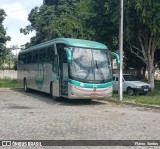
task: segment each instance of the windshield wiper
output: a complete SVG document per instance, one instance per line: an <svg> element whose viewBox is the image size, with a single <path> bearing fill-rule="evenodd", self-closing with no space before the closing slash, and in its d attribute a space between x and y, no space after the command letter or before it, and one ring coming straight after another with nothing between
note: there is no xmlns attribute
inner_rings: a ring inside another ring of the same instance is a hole
<svg viewBox="0 0 160 149"><path fill-rule="evenodd" d="M88 72L85 78L86 79L87 79L90 73L91 70L93 73L93 63L92 65L93 62L91 60L91 65L88 70Z"/></svg>
<svg viewBox="0 0 160 149"><path fill-rule="evenodd" d="M96 67L98 71L101 75L101 77L104 83L105 78L101 69L102 68L99 68L96 60L95 59Z"/></svg>

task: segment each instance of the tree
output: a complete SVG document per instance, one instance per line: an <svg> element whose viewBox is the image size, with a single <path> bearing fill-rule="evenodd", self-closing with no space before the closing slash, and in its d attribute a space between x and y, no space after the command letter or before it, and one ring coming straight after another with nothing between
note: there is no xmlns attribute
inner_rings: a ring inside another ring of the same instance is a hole
<svg viewBox="0 0 160 149"><path fill-rule="evenodd" d="M3 65L5 58L6 60L7 50L5 44L7 41L8 40L10 40L10 37L6 35L6 30L4 29L3 22L6 16L6 14L4 10L2 9L0 9L0 66L2 66L2 63Z"/></svg>
<svg viewBox="0 0 160 149"><path fill-rule="evenodd" d="M158 37L160 33L160 29L159 31L160 25L160 2L158 2L154 0L149 0L145 1L141 0L135 1L126 0L125 2L124 17L125 17L124 22L124 47L126 47L125 51L129 56L130 51L140 59L132 63L130 58L129 63L130 61L130 67L131 65L136 67L136 70L140 65L136 65L136 62L139 61L140 64L142 64L141 67L146 65L149 73L149 81L151 86L152 92L154 88L154 57L155 49L159 47L160 43L160 38ZM95 26L96 32L95 37L96 35L96 40L101 41L99 42L109 43L111 49L118 49L118 40L119 15L120 5L118 0L93 0L93 4L95 12L95 16L93 20Z"/></svg>
<svg viewBox="0 0 160 149"><path fill-rule="evenodd" d="M58 0L43 0L43 4L45 5L49 5L47 6L52 5L57 5L58 4Z"/></svg>
<svg viewBox="0 0 160 149"><path fill-rule="evenodd" d="M109 49L113 51L117 51L118 49L118 37L119 31L118 27L119 19L119 0L92 0L93 10L93 14L94 14L90 21L91 21L92 25L95 30L95 40L106 44L109 48Z"/></svg>
<svg viewBox="0 0 160 149"><path fill-rule="evenodd" d="M83 0L68 0L50 1L46 0L42 6L40 8L36 7L32 9L29 15L28 19L31 23L32 24L27 26L23 29L19 29L21 33L27 34L34 30L36 31L36 36L31 39L31 44L28 43L27 46L29 46L40 43L44 41L59 37L69 37L76 38L91 39L94 35L94 30L91 26L89 22L90 17L92 14L90 13L91 5L90 6L91 0L87 1Z"/></svg>
<svg viewBox="0 0 160 149"><path fill-rule="evenodd" d="M136 77L140 79L145 78L146 65L145 64L142 60L137 57L135 57L135 55L130 51L128 46L126 45L128 44L125 44L124 48L123 52L124 50L124 59L123 57L124 65L124 70L125 68L124 72L130 68L134 68L135 71L136 69Z"/></svg>
<svg viewBox="0 0 160 149"><path fill-rule="evenodd" d="M147 67L148 71L148 75L151 88L152 92L154 89L154 54L156 49L160 44L160 37L159 39L160 32L159 27L160 29L160 2L154 0L150 0L142 1L144 0L132 1L128 0L126 1L125 10L126 21L125 32L125 37L130 47L131 52L133 53L145 63Z"/></svg>
<svg viewBox="0 0 160 149"><path fill-rule="evenodd" d="M51 21L50 25L46 28L46 31L49 37L49 38L64 37L79 38L88 39L92 39L94 35L94 30L91 26L89 22L90 22L90 18L92 15L90 9L92 9L90 3L91 5L91 1L80 0L79 2L72 2L71 9L68 5L68 4L59 5L56 10L61 13L56 14L56 19Z"/></svg>

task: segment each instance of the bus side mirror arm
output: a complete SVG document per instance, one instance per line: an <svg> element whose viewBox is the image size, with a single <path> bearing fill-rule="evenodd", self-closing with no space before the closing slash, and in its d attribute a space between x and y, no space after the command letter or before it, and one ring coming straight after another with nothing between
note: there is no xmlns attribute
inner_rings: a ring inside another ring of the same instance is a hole
<svg viewBox="0 0 160 149"><path fill-rule="evenodd" d="M64 50L65 50L67 55L67 59L68 63L71 63L72 59L71 60L72 56L71 58L71 53L70 49L69 49L65 47Z"/></svg>
<svg viewBox="0 0 160 149"><path fill-rule="evenodd" d="M117 66L119 66L120 62L120 59L118 54L114 52L111 52L111 53L116 59Z"/></svg>

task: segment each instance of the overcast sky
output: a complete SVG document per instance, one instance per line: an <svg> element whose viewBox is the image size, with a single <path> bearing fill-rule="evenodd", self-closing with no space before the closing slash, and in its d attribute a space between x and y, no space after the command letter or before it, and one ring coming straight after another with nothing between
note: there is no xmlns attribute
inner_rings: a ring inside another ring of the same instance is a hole
<svg viewBox="0 0 160 149"><path fill-rule="evenodd" d="M7 16L5 19L3 24L6 29L7 27L7 35L8 35L13 39L9 42L7 42L7 47L9 47L12 45L17 45L19 46L24 44L29 41L30 41L30 37L31 37L35 34L33 33L29 35L20 34L19 28L23 28L27 25L29 25L29 21L27 19L30 12L32 8L42 5L43 1L44 0L0 0L0 8L4 9L7 15Z"/></svg>

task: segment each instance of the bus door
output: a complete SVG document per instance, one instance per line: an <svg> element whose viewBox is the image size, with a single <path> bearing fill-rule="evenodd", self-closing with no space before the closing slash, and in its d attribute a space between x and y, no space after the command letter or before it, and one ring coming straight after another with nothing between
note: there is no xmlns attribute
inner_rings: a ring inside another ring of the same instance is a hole
<svg viewBox="0 0 160 149"><path fill-rule="evenodd" d="M66 52L62 54L61 57L61 64L62 62L61 67L61 94L64 96L68 96L68 68L67 57Z"/></svg>
<svg viewBox="0 0 160 149"><path fill-rule="evenodd" d="M54 59L53 68L53 75L52 88L52 92L54 97L59 97L60 95L60 91L59 93L60 87L59 88L60 84L59 80L60 82L59 71L59 59L58 55L55 55Z"/></svg>

